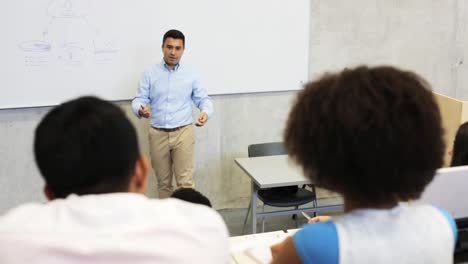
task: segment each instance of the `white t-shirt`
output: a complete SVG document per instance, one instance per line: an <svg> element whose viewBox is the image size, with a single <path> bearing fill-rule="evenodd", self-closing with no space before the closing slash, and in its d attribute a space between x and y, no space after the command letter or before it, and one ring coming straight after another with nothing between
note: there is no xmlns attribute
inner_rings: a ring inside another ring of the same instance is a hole
<svg viewBox="0 0 468 264"><path fill-rule="evenodd" d="M360 209L354 210L340 217L335 218L331 221L307 225L294 235L294 245L303 263L309 263L320 264L324 263L357 264L366 263L379 264L408 263L421 264L432 264L453 263L453 255L457 232L457 228L453 219L445 210L430 205L414 202L410 204L402 203L392 209Z"/></svg>
<svg viewBox="0 0 468 264"><path fill-rule="evenodd" d="M45 263L50 264L77 263L229 263L229 245L227 228L219 214L207 206L194 204L170 198L162 200L150 199L141 194L127 193L108 194L79 196L71 195L65 199L58 199L45 204L26 204L11 210L0 218L0 263Z"/></svg>

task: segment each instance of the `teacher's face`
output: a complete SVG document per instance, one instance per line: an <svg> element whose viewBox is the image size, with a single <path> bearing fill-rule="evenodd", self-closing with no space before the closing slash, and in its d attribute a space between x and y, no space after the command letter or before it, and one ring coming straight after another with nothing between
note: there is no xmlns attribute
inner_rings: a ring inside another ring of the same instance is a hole
<svg viewBox="0 0 468 264"><path fill-rule="evenodd" d="M184 51L184 47L183 42L181 39L176 39L168 37L164 42L162 48L165 63L169 66L172 67L176 66L179 62L182 56Z"/></svg>

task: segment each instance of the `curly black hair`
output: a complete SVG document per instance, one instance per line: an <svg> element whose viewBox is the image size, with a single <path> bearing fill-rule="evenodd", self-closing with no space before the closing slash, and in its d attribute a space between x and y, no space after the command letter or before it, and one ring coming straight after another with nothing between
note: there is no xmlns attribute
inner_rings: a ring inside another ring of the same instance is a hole
<svg viewBox="0 0 468 264"><path fill-rule="evenodd" d="M418 198L428 183L433 179L436 169L442 166L444 146L440 112L427 82L413 72L403 71L389 66L373 67L360 66L353 69L346 69L338 73L326 74L316 81L308 83L298 95L290 113L284 137L285 145L290 155L303 169L306 176L319 186L335 191L352 200L370 204L381 204Z"/></svg>
<svg viewBox="0 0 468 264"><path fill-rule="evenodd" d="M468 165L468 122L465 122L458 128L457 133L454 140L452 158L450 166L457 166Z"/></svg>

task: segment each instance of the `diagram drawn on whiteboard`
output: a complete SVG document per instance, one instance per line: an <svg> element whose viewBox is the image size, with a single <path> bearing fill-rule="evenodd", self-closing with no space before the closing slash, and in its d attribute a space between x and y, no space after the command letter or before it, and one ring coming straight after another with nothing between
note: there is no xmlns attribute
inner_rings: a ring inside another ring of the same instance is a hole
<svg viewBox="0 0 468 264"><path fill-rule="evenodd" d="M78 66L88 63L103 64L112 63L118 54L119 50L113 42L105 38L98 28L94 27L87 19L87 12L89 9L89 4L88 0L52 0L47 7L47 14L50 18L49 22L43 30L41 38L33 40L24 41L18 44L19 49L25 53L25 66L46 66L52 64Z"/></svg>

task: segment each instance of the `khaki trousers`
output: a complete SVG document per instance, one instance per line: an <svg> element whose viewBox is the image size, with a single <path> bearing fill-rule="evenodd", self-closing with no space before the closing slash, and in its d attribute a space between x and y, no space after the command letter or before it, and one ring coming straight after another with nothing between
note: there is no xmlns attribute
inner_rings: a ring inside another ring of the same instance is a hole
<svg viewBox="0 0 468 264"><path fill-rule="evenodd" d="M166 198L170 196L174 190L172 183L174 175L176 181L177 187L194 188L193 180L194 162L194 137L192 125L188 125L173 131L155 128L151 127L149 133L150 150L152 166L157 179L158 198Z"/></svg>

